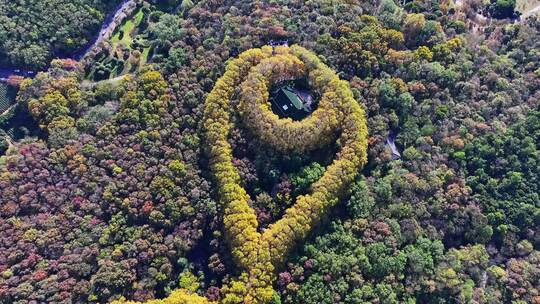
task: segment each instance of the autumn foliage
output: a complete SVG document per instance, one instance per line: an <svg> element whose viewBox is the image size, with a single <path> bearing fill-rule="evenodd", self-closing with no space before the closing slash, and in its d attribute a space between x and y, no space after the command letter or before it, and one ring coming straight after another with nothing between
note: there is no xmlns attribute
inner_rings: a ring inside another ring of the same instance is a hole
<svg viewBox="0 0 540 304"><path fill-rule="evenodd" d="M204 124L211 169L217 182L224 211L224 228L235 260L242 272L239 278L222 288L222 303L269 303L274 293L272 285L276 278L275 269L283 263L287 254L297 242L305 238L331 206L335 205L345 193L366 161L367 133L365 113L354 99L347 82L343 81L314 55L302 47L296 46L286 47L252 49L243 53L228 65L225 73L216 83L213 90L207 97L204 114ZM321 178L312 185L310 193L296 198L296 204L287 210L282 218L262 232L258 231L259 225L255 212L248 204L249 196L241 185L239 172L233 164L232 148L227 139L232 126L231 112L234 108L230 102L237 87L241 88L240 102L237 109L249 128L265 142L279 151L309 151L324 144L333 134L339 134L340 152ZM322 95L319 107L311 116L301 121L280 118L270 110L268 102L268 87L273 82L305 75L309 78L310 85ZM149 303L184 303L188 298L195 303L210 303L197 296L190 296L187 291L176 291L171 297Z"/></svg>

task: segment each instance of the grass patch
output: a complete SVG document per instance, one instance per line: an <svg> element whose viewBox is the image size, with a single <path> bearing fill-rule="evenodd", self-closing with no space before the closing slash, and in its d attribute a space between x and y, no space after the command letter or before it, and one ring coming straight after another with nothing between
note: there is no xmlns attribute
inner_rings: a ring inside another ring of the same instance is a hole
<svg viewBox="0 0 540 304"><path fill-rule="evenodd" d="M148 15L147 10L140 7L118 27L110 39L111 49L104 51L104 56L97 58L91 70L87 71L86 79L99 81L105 78L111 79L125 74L134 72L138 70L150 60L153 52L148 40L148 26L146 22L151 23L150 19L147 22ZM97 67L105 71L109 74L107 75L98 73ZM119 63L111 62L113 58L117 58ZM151 6L150 11L158 9L155 6Z"/></svg>
<svg viewBox="0 0 540 304"><path fill-rule="evenodd" d="M134 17L127 20L123 24L112 38L113 45L120 43L124 44L128 47L130 46L133 39L132 35L135 30L141 23L144 17L144 13L141 7L137 12Z"/></svg>
<svg viewBox="0 0 540 304"><path fill-rule="evenodd" d="M145 47L141 55L141 66L146 63L148 62L148 58L150 54L151 48L152 47Z"/></svg>

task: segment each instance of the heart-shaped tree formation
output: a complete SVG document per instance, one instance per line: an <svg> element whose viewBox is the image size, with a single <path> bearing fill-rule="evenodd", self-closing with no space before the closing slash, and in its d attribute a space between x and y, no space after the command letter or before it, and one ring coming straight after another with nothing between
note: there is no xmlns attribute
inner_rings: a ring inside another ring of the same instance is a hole
<svg viewBox="0 0 540 304"><path fill-rule="evenodd" d="M313 54L300 46L295 45L291 47L266 47L248 50L229 63L224 74L216 83L205 104L204 125L211 170L215 177L224 214L224 229L235 260L242 274L230 284L222 288L222 303L269 303L274 293L272 286L276 278L276 268L283 264L287 255L296 243L305 238L322 217L348 192L349 187L366 161L367 139L367 125L364 111L354 99L348 83L342 80ZM255 212L248 204L249 196L241 184L240 175L233 163L232 149L227 137L232 127L231 116L233 109L230 101L240 87L240 101L237 109L244 122L260 140L282 152L305 152L320 148L338 135L337 143L340 148L335 159L328 167L322 177L311 186L310 194L297 197L295 204L285 211L284 217L261 232L257 231L259 225ZM310 85L321 97L318 108L308 117L300 121L294 121L288 118L282 119L272 112L268 101L270 85L279 81L306 75ZM216 303L182 289L174 291L167 299L151 301L147 303Z"/></svg>

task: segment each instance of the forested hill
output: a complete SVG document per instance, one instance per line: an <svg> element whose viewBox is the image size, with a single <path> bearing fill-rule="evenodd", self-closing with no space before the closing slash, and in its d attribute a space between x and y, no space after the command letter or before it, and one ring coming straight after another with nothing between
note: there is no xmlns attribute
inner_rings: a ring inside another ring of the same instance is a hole
<svg viewBox="0 0 540 304"><path fill-rule="evenodd" d="M540 19L536 14L520 19L514 0L406 1L380 0L143 1L96 51L78 65L61 60L49 61L55 52L73 51L94 36L102 21L118 3L106 1L0 1L0 58L16 64L49 68L32 79L20 80L16 106L0 116L0 279L0 303L239 303L335 304L460 303L540 303ZM313 112L303 119L283 118L285 111L309 96ZM32 126L37 130L15 138L12 132ZM13 117L27 117L22 126L12 127Z"/></svg>

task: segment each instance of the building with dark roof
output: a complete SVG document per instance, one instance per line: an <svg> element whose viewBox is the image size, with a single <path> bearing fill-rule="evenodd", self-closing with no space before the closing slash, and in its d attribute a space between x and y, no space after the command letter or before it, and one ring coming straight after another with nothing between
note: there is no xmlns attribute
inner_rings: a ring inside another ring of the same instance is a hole
<svg viewBox="0 0 540 304"><path fill-rule="evenodd" d="M271 96L272 110L282 118L291 118L295 120L300 120L307 116L311 112L312 102L312 97L309 91L296 89L289 85L279 87Z"/></svg>

